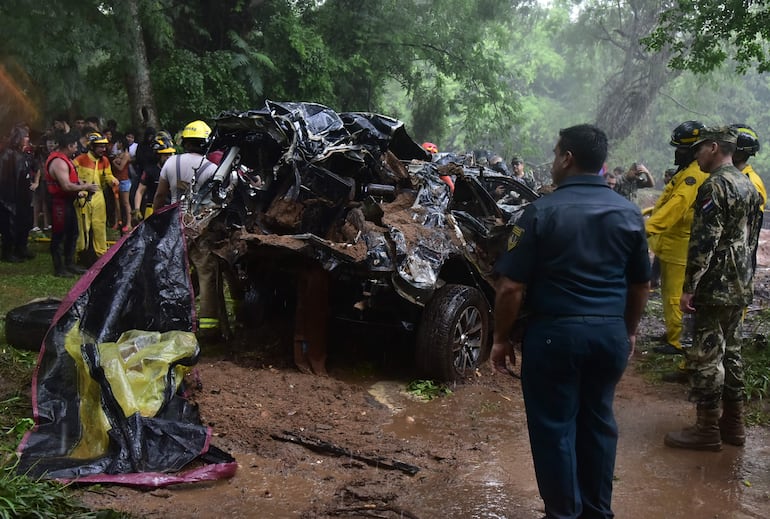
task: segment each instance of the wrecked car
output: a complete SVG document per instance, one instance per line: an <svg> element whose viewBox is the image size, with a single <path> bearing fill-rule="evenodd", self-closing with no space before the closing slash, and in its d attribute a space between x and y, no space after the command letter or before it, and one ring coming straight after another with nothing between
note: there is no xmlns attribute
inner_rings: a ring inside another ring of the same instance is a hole
<svg viewBox="0 0 770 519"><path fill-rule="evenodd" d="M437 162L407 135L403 122L383 115L356 112L339 113L319 104L268 101L263 109L224 112L216 118L208 151L223 154L215 175L204 185L194 187L182 220L190 239L205 231L217 233L216 253L230 265L243 290L264 290L278 279L288 279L313 261L331 274L331 316L374 324L393 325L414 333L416 365L422 376L451 382L471 375L487 355L491 342L493 291L491 278L494 262L505 249L510 230L526 204L539 196L513 179L489 169L474 166L462 155L445 155ZM504 184L509 204L499 206L493 194L498 184ZM453 179L453 190L445 178Z"/></svg>

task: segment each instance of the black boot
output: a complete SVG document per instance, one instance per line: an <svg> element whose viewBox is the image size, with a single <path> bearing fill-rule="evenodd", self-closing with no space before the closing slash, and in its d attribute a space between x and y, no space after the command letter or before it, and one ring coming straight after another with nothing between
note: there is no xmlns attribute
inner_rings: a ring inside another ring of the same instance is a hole
<svg viewBox="0 0 770 519"><path fill-rule="evenodd" d="M51 251L51 253L54 269L54 276L58 277L69 278L74 277L72 273L70 272L64 267L60 253Z"/></svg>
<svg viewBox="0 0 770 519"><path fill-rule="evenodd" d="M12 263L20 263L24 261L24 260L12 254L8 254L6 255L2 255L2 260L3 262Z"/></svg>
<svg viewBox="0 0 770 519"><path fill-rule="evenodd" d="M24 260L14 254L13 249L10 245L6 245L4 240L2 248L2 253L1 258L3 262L14 263L19 263Z"/></svg>
<svg viewBox="0 0 770 519"><path fill-rule="evenodd" d="M73 274L77 275L81 275L87 272L87 269L78 265L74 263L73 259L71 257L65 258L64 267L67 271Z"/></svg>
<svg viewBox="0 0 770 519"><path fill-rule="evenodd" d="M723 401L723 413L719 420L719 428L722 441L731 445L738 446L743 446L745 443L744 406L743 401Z"/></svg>
<svg viewBox="0 0 770 519"><path fill-rule="evenodd" d="M35 253L30 250L27 246L23 246L18 248L15 255L23 261L26 260L30 260L35 258Z"/></svg>

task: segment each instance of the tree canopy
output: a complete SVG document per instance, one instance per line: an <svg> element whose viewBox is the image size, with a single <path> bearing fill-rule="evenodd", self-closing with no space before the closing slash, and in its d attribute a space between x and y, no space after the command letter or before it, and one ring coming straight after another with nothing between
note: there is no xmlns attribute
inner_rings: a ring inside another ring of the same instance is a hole
<svg viewBox="0 0 770 519"><path fill-rule="evenodd" d="M531 0L320 0L53 0L43 3L26 0L0 1L0 131L23 119L42 131L61 112L69 117L98 115L117 120L121 128L161 127L173 132L192 119L211 119L224 110L262 107L265 100L318 102L340 111L372 111L403 119L412 138L436 142L441 150L491 149L505 157L524 155L530 167L547 166L558 128L590 121L606 130L611 140L612 162L626 165L641 159L659 175L672 161L666 137L683 120L698 119L708 123L745 122L762 134L770 123L762 109L770 101L767 75L749 69L753 63L759 71L767 69L762 5L703 1L639 0L555 0L549 5ZM749 80L737 85L723 64L730 64L746 73Z"/></svg>
<svg viewBox="0 0 770 519"><path fill-rule="evenodd" d="M647 47L656 51L664 50L672 53L670 65L676 69L704 73L712 71L731 60L736 71L743 73L753 66L760 72L770 72L770 59L768 43L770 39L770 7L764 2L754 2L742 0L679 0L675 2L664 1L657 29L648 37L643 40Z"/></svg>

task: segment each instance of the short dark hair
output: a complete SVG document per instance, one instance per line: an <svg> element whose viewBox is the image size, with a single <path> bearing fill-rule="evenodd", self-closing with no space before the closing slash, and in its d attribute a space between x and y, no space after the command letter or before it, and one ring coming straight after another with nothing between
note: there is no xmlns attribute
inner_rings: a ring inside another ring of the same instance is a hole
<svg viewBox="0 0 770 519"><path fill-rule="evenodd" d="M569 151L575 159L575 163L582 171L589 172L598 173L603 166L607 156L608 148L608 142L606 134L596 126L587 124L582 124L559 130L559 134L560 138L559 149L562 153Z"/></svg>
<svg viewBox="0 0 770 519"><path fill-rule="evenodd" d="M121 146L122 144L124 150L128 150L128 142L125 135L119 132L116 132L113 136L113 142L117 144L117 143L121 143Z"/></svg>
<svg viewBox="0 0 770 519"><path fill-rule="evenodd" d="M60 149L63 149L74 143L78 141L79 138L75 131L67 132L60 132L55 133L54 137Z"/></svg>
<svg viewBox="0 0 770 519"><path fill-rule="evenodd" d="M11 149L20 150L24 141L24 138L29 136L29 132L28 128L25 123L17 123L11 130L8 144Z"/></svg>

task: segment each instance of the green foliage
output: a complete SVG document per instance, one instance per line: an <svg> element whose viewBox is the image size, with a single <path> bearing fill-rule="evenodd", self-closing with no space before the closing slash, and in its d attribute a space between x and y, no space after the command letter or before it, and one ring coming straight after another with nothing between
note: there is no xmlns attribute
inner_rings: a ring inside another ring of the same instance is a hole
<svg viewBox="0 0 770 519"><path fill-rule="evenodd" d="M34 425L34 421L30 418L22 418L15 423L5 434L9 437L14 445L18 445L25 433L31 429ZM0 408L5 408L8 401L0 402Z"/></svg>
<svg viewBox="0 0 770 519"><path fill-rule="evenodd" d="M770 350L767 339L764 335L759 334L754 337L746 341L742 351L744 359L744 381L748 400L764 401L770 398Z"/></svg>
<svg viewBox="0 0 770 519"><path fill-rule="evenodd" d="M31 380L31 376L37 357L36 352L18 350L12 347L4 345L0 345L0 374L8 388L14 388L19 389L28 387ZM22 404L15 400L10 400L2 403L2 408L8 410L9 413L4 413L0 420L0 425L9 425L2 420L4 419L15 419L10 413L10 409L17 408ZM2 392L6 386L0 386L0 399L5 396ZM0 330L3 334L4 339L4 330Z"/></svg>
<svg viewBox="0 0 770 519"><path fill-rule="evenodd" d="M248 97L244 85L232 74L230 66L231 53L224 51L196 54L187 50L179 49L169 53L165 59L159 60L152 64L151 71L155 81L155 93L161 115L161 126L173 130L180 129L191 120L201 118L211 118L219 114L222 110L248 107Z"/></svg>
<svg viewBox="0 0 770 519"><path fill-rule="evenodd" d="M765 310L757 314L749 313L744 323L744 333L745 337L742 349L746 397L749 403L747 410L747 422L754 425L770 423L770 409L767 404L770 397L770 348L766 334L770 329L770 310ZM646 375L646 379L652 383L660 383L660 375L680 369L682 361L682 356L643 354L635 366L638 371ZM642 338L637 344L637 351L644 352L649 350L654 346L652 338ZM662 319L660 304L651 308L649 302L645 314Z"/></svg>
<svg viewBox="0 0 770 519"><path fill-rule="evenodd" d="M407 392L423 400L431 400L442 396L451 394L452 392L445 384L438 384L431 380L414 380L408 384L406 388Z"/></svg>
<svg viewBox="0 0 770 519"><path fill-rule="evenodd" d="M334 77L345 75L342 65L331 58L323 39L312 25L304 23L299 13L283 2L275 1L268 1L258 7L255 15L259 21L258 32L254 34L254 44L267 59L259 62L256 67L263 80L265 98L284 101L311 101L329 105L339 110L334 91Z"/></svg>
<svg viewBox="0 0 770 519"><path fill-rule="evenodd" d="M64 517L71 519L117 519L131 517L127 515L111 510L91 511L78 502L67 487L52 481L34 480L22 474L16 474L16 462L13 456L0 453L0 519L24 519Z"/></svg>
<svg viewBox="0 0 770 519"><path fill-rule="evenodd" d="M7 311L15 307L26 303L33 299L49 297L63 298L76 281L71 278L58 278L53 275L53 269L48 248L48 242L31 243L30 249L36 253L36 258L22 263L0 263L0 316L4 316Z"/></svg>
<svg viewBox="0 0 770 519"><path fill-rule="evenodd" d="M648 1L555 0L548 8L535 3L504 0L377 0L277 0L218 2L207 0L137 0L137 5L160 124L174 130L194 118L211 118L224 110L262 107L265 99L319 102L339 111L360 110L384 113L404 120L413 139L435 141L442 151L495 150L507 159L517 153L546 177L558 129L581 122L598 122L611 136L609 167L643 161L659 180L674 157L666 142L672 129L683 120L698 119L707 123L740 122L752 125L763 136L770 123L765 107L770 100L767 76L755 74L740 83L732 78L732 70L760 60L769 29L760 23L766 7L736 3L720 4L691 0L673 5L652 34L660 4ZM0 1L3 37L0 43L0 65L12 81L0 82L0 112L0 128L23 118L42 130L55 113L104 115L125 127L140 112L125 90L137 47L126 35L126 2L96 0L36 2L28 0ZM690 70L712 71L708 77L661 68L671 54ZM751 161L760 175L770 172L770 159L762 152ZM30 45L30 35L45 34L46 45ZM653 34L646 42L654 51L645 50L638 39Z"/></svg>
<svg viewBox="0 0 770 519"><path fill-rule="evenodd" d="M24 71L23 77L17 74L10 78L15 81L22 79L20 95L32 104L23 118L36 126L43 124L48 120L43 114L89 109L101 100L106 99L113 90L109 84L101 84L96 69L106 55L103 50L110 43L110 35L113 28L110 18L98 9L99 2L88 0L73 3L65 0L53 0L44 4L21 0L11 0L0 3L3 37L0 43L0 55L5 63L14 63ZM41 37L48 43L44 45L34 43ZM88 27L88 30L77 31L77 27Z"/></svg>
<svg viewBox="0 0 770 519"><path fill-rule="evenodd" d="M660 16L658 27L643 43L654 52L669 48L672 52L671 66L676 69L692 71L696 73L707 73L727 63L729 58L734 59L734 67L737 72L744 73L753 66L760 72L770 72L770 57L767 43L770 38L770 26L766 23L770 9L766 4L733 0L726 2L717 2L710 0L687 0L677 2L669 6Z"/></svg>
<svg viewBox="0 0 770 519"><path fill-rule="evenodd" d="M58 278L51 275L51 261L46 242L31 245L38 254L33 260L19 264L0 263L0 377L0 519L13 519L61 517L76 519L111 519L128 518L128 515L111 510L92 511L82 506L67 487L51 481L33 480L22 474L18 474L16 469L17 457L15 451L25 432L33 426L30 403L27 390L37 358L37 352L17 350L5 344L5 315L7 311L32 299L42 297L63 297L76 281L74 279Z"/></svg>

